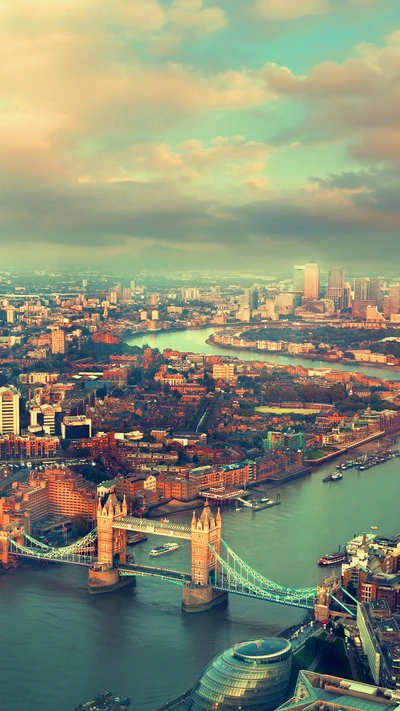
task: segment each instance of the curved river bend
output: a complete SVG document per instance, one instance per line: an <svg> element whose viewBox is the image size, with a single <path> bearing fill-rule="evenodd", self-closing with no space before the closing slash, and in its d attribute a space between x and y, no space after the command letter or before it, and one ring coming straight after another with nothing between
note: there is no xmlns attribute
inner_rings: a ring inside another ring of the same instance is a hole
<svg viewBox="0 0 400 711"><path fill-rule="evenodd" d="M264 634L274 634L302 619L303 610L231 596L228 607L197 615L185 615L180 608L180 588L168 583L139 579L136 586L103 596L89 596L86 591L86 570L65 565L32 568L28 566L0 577L0 622L1 638L0 693L2 711L73 711L76 705L105 688L132 697L137 711L152 711L188 689L207 662L220 651L240 640ZM239 555L266 576L283 584L302 587L314 585L323 574L316 564L317 558L374 524L384 533L397 533L399 526L396 501L400 492L400 461L395 459L365 472L346 471L341 484L323 484L322 479L330 469L328 465L319 469L311 476L280 488L282 505L252 514L249 510L223 512L223 537ZM204 343L208 331L197 330L189 332L142 335L131 343L201 352L219 352ZM183 541L178 551L160 560L169 567L189 570L189 544ZM149 550L161 540L153 538L134 548L138 561L147 563ZM261 359L261 355L237 351L238 358ZM190 522L190 513L177 516L175 520ZM283 357L264 356L265 360L285 362ZM363 368L364 372L379 374L379 370Z"/></svg>

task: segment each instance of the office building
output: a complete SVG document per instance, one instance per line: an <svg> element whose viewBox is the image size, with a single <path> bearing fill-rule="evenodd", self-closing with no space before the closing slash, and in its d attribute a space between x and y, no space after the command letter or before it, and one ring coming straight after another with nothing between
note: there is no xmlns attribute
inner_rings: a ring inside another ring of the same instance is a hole
<svg viewBox="0 0 400 711"><path fill-rule="evenodd" d="M257 287L254 287L252 291L252 309L254 310L258 309L259 303L259 292Z"/></svg>
<svg viewBox="0 0 400 711"><path fill-rule="evenodd" d="M297 293L303 294L304 292L305 266L294 266L293 283L293 291Z"/></svg>
<svg viewBox="0 0 400 711"><path fill-rule="evenodd" d="M12 434L19 435L20 431L20 415L19 410L20 394L14 387L10 386L11 387L0 387L0 435Z"/></svg>
<svg viewBox="0 0 400 711"><path fill-rule="evenodd" d="M58 328L54 328L52 331L51 344L51 348L52 354L65 354L65 333L63 329Z"/></svg>
<svg viewBox="0 0 400 711"><path fill-rule="evenodd" d="M400 312L400 284L389 285L389 311L388 315L389 317L396 314Z"/></svg>
<svg viewBox="0 0 400 711"><path fill-rule="evenodd" d="M325 674L302 670L299 673L295 690L291 698L279 707L279 711L336 711L342 710L363 711L397 711L399 704L399 697L398 692L391 691L386 688Z"/></svg>
<svg viewBox="0 0 400 711"><path fill-rule="evenodd" d="M30 411L30 422L29 431L35 433L41 432L48 435L56 435L59 431L59 427L62 417L62 407L55 405L44 404L44 405L35 406Z"/></svg>
<svg viewBox="0 0 400 711"><path fill-rule="evenodd" d="M309 299L319 299L320 295L320 269L318 263L309 263L305 265L304 278L304 298Z"/></svg>
<svg viewBox="0 0 400 711"><path fill-rule="evenodd" d="M188 699L175 708L190 711L212 711L218 707L218 711L231 711L252 709L266 711L274 711L283 700L290 676L292 651L291 643L283 638L261 638L237 644L216 657L205 669L195 684Z"/></svg>
<svg viewBox="0 0 400 711"><path fill-rule="evenodd" d="M355 278L354 283L354 301L365 301L369 298L368 294L369 288L369 278Z"/></svg>
<svg viewBox="0 0 400 711"><path fill-rule="evenodd" d="M92 420L84 415L78 415L76 416L68 416L64 417L61 426L61 431L62 439L69 439L73 440L78 439L86 439L92 437Z"/></svg>
<svg viewBox="0 0 400 711"><path fill-rule="evenodd" d="M379 278L370 278L369 283L368 295L368 299L376 301L379 305L381 301L381 282Z"/></svg>
<svg viewBox="0 0 400 711"><path fill-rule="evenodd" d="M343 269L333 269L329 271L328 281L328 285L326 293L326 298L332 301L334 305L334 310L337 311L343 308L344 300L344 273Z"/></svg>

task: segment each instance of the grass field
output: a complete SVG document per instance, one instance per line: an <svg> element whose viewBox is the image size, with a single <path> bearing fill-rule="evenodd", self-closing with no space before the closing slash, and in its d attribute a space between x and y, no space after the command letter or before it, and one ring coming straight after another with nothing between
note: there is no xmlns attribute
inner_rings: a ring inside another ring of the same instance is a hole
<svg viewBox="0 0 400 711"><path fill-rule="evenodd" d="M292 414L309 415L316 414L320 412L320 408L296 408L273 406L261 406L256 408L255 407L256 411L267 414Z"/></svg>

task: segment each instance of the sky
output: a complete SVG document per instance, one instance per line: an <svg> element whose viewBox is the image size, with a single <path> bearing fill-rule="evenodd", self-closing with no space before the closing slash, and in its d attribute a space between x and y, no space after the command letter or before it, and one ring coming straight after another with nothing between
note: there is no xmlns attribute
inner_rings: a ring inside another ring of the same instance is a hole
<svg viewBox="0 0 400 711"><path fill-rule="evenodd" d="M351 271L396 272L400 229L400 4L393 0L34 0L2 0L0 7L0 260L5 266L72 265L121 268L134 272L140 269L197 269L271 271L288 269L295 263L316 260L325 268L343 266Z"/></svg>

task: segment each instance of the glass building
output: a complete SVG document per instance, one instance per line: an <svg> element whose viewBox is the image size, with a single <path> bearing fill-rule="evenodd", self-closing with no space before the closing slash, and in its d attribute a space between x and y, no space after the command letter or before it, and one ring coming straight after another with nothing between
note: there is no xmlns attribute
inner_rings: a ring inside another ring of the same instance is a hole
<svg viewBox="0 0 400 711"><path fill-rule="evenodd" d="M292 651L290 642L281 638L262 638L237 644L216 657L205 669L194 686L185 707L189 711L273 711L281 704L290 676Z"/></svg>

